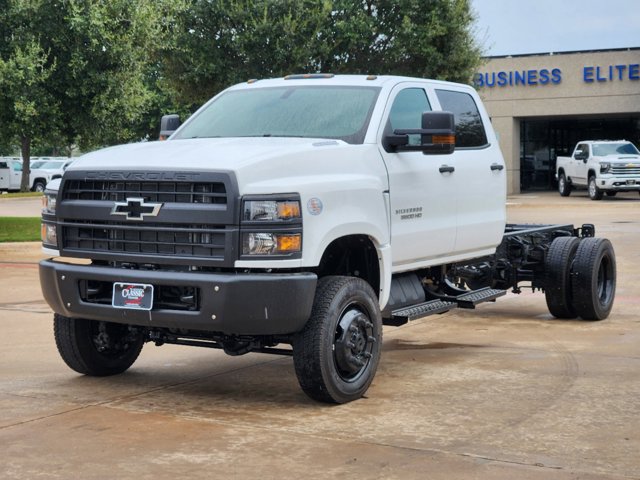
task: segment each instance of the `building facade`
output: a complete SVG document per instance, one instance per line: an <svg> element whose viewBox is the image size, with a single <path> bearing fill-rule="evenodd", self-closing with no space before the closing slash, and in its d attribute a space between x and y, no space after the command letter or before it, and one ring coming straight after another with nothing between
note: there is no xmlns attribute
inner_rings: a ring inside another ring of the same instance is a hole
<svg viewBox="0 0 640 480"><path fill-rule="evenodd" d="M526 55L503 57L490 57L474 78L474 82L485 104L497 133L508 171L508 193L516 193L533 190L549 190L555 188L555 158L560 155L570 155L579 140L613 139L627 139L640 148L640 48L610 50Z"/></svg>

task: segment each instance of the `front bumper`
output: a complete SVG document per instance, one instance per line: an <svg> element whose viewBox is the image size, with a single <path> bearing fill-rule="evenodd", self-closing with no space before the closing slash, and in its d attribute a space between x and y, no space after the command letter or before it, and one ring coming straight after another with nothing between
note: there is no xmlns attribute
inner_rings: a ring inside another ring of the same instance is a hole
<svg viewBox="0 0 640 480"><path fill-rule="evenodd" d="M596 180L597 187L602 190L623 191L640 191L640 177L635 178L606 176L602 176Z"/></svg>
<svg viewBox="0 0 640 480"><path fill-rule="evenodd" d="M49 260L40 262L40 280L44 298L54 311L63 316L113 322L147 327L184 329L214 332L231 335L281 335L301 331L310 315L318 276L312 273L260 273L213 273L168 271L134 270L101 266L72 264ZM110 304L90 302L80 285L86 281L140 283L163 286L196 288L199 292L197 309L189 311L155 307L150 311L113 308Z"/></svg>

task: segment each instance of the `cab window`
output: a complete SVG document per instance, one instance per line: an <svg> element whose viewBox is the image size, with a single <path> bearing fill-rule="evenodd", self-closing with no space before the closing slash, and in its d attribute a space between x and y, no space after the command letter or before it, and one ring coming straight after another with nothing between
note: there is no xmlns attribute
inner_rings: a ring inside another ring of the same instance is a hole
<svg viewBox="0 0 640 480"><path fill-rule="evenodd" d="M588 158L589 154L589 146L586 144L579 144L576 150L574 155L576 159L580 156L583 158Z"/></svg>
<svg viewBox="0 0 640 480"><path fill-rule="evenodd" d="M487 145L487 138L483 123L477 106L472 96L468 93L448 90L436 89L436 94L441 105L443 111L448 111L453 113L455 118L456 136L456 148L461 147L481 147Z"/></svg>
<svg viewBox="0 0 640 480"><path fill-rule="evenodd" d="M422 124L422 113L426 111L431 111L431 107L424 90L420 88L408 88L399 92L395 98L389 116L390 131L402 129L420 129ZM409 135L409 145L420 145L420 135Z"/></svg>

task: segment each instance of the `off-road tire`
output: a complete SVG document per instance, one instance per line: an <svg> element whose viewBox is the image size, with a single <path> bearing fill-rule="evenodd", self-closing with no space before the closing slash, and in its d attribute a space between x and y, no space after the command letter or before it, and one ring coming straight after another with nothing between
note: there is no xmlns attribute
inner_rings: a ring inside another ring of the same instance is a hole
<svg viewBox="0 0 640 480"><path fill-rule="evenodd" d="M598 188L596 183L596 179L593 175L589 177L588 184L588 190L589 198L592 200L596 200L594 201L601 200L603 197L603 191Z"/></svg>
<svg viewBox="0 0 640 480"><path fill-rule="evenodd" d="M311 398L322 402L342 404L361 398L366 392L374 378L379 361L382 343L382 321L377 297L369 284L360 278L341 276L330 276L319 279L311 315L303 331L294 337L293 342L295 371L302 390Z"/></svg>
<svg viewBox="0 0 640 480"><path fill-rule="evenodd" d="M577 317L577 313L573 305L571 279L571 269L580 241L577 237L559 237L554 239L549 248L545 261L545 296L547 305L550 312L554 317L564 319L572 319Z"/></svg>
<svg viewBox="0 0 640 480"><path fill-rule="evenodd" d="M564 173L560 173L558 180L558 190L560 195L564 197L566 197L570 195L572 190L572 188Z"/></svg>
<svg viewBox="0 0 640 480"><path fill-rule="evenodd" d="M92 376L109 376L124 372L133 364L138 357L144 344L144 337L141 332L132 330L126 325L82 319L74 319L54 314L54 334L57 347L62 358L69 367L79 373ZM101 329L113 338L110 339L118 345L100 351L97 345L97 341Z"/></svg>
<svg viewBox="0 0 640 480"><path fill-rule="evenodd" d="M572 284L573 306L577 314L584 320L602 320L608 316L612 308L614 300L616 287L616 263L614 250L609 240L602 238L583 238L580 243L576 252L572 270Z"/></svg>

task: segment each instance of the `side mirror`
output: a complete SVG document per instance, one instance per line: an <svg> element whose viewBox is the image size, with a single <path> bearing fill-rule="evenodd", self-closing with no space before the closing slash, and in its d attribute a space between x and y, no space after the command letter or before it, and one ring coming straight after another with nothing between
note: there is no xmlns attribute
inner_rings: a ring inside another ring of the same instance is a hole
<svg viewBox="0 0 640 480"><path fill-rule="evenodd" d="M384 139L384 145L387 150L392 151L421 151L425 154L450 154L454 152L455 148L455 123L453 113L442 111L431 111L422 113L422 129L408 129L394 130L393 134L387 135ZM415 145L409 144L409 135L420 135L420 145Z"/></svg>
<svg viewBox="0 0 640 480"><path fill-rule="evenodd" d="M167 115L164 115L161 120L159 140L165 140L172 134L177 130L180 125L179 115L175 114L171 114Z"/></svg>

